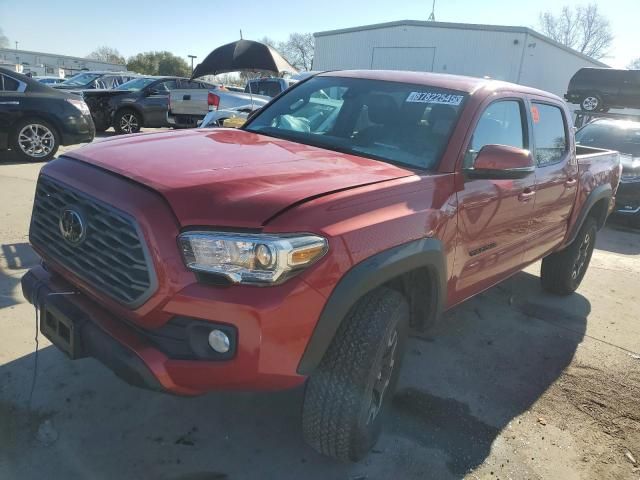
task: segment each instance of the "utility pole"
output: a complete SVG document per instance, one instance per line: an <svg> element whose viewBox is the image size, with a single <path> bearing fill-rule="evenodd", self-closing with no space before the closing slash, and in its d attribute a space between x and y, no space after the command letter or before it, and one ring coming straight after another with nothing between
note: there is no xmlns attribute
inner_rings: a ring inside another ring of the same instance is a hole
<svg viewBox="0 0 640 480"><path fill-rule="evenodd" d="M428 21L435 21L435 4L436 0L433 0L432 6L432 10L430 15L428 19Z"/></svg>
<svg viewBox="0 0 640 480"><path fill-rule="evenodd" d="M193 75L194 67L194 59L198 57L194 55L188 55L188 56L191 60L191 71Z"/></svg>
<svg viewBox="0 0 640 480"><path fill-rule="evenodd" d="M15 42L15 49L17 52L18 48L18 43L20 42L16 41Z"/></svg>

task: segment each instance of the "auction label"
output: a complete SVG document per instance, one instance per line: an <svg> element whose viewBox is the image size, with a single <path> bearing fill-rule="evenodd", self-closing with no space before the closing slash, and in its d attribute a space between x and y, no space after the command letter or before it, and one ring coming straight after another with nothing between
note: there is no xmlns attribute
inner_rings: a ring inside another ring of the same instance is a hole
<svg viewBox="0 0 640 480"><path fill-rule="evenodd" d="M464 97L461 95L450 94L431 92L411 92L408 96L406 100L407 103L431 103L435 104L460 105Z"/></svg>

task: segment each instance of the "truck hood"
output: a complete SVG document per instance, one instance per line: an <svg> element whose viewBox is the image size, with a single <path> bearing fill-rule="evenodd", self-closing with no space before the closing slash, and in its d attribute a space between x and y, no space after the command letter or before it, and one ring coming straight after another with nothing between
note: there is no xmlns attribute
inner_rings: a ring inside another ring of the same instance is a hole
<svg viewBox="0 0 640 480"><path fill-rule="evenodd" d="M295 204L329 193L413 175L412 171L374 160L336 152L239 130L225 129L197 129L182 131L133 135L94 143L64 155L113 172L156 190L168 201L182 226L203 225L255 228L263 225L280 212Z"/></svg>

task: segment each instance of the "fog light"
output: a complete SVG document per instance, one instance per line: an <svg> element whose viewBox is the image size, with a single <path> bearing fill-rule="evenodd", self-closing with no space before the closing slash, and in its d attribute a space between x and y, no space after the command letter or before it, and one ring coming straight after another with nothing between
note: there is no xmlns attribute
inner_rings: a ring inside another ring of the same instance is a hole
<svg viewBox="0 0 640 480"><path fill-rule="evenodd" d="M208 338L208 342L211 348L215 351L219 353L227 353L230 348L230 341L228 337L225 333L220 330L214 329L209 334Z"/></svg>

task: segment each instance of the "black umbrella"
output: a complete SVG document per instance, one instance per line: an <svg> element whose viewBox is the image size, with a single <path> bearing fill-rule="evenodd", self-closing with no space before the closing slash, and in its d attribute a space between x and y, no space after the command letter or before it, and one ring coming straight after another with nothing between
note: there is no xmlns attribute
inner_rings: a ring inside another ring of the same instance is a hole
<svg viewBox="0 0 640 480"><path fill-rule="evenodd" d="M193 71L192 78L200 77L206 75L214 75L231 72L247 70L252 71L269 71L278 74L282 72L297 73L296 69L289 64L276 50L265 44L248 40L240 40L222 46L212 51Z"/></svg>

